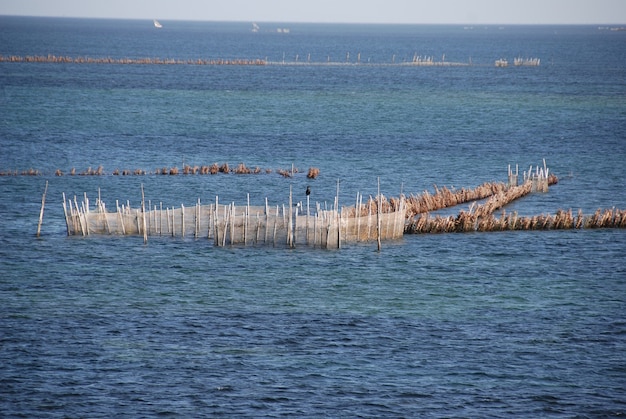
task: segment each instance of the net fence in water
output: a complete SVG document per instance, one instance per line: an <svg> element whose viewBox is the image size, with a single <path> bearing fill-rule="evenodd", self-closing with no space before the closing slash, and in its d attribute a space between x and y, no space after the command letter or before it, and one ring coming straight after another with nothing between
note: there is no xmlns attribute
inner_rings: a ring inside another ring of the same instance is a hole
<svg viewBox="0 0 626 419"><path fill-rule="evenodd" d="M385 202L383 196L378 206L378 200L371 200L366 204L338 209L323 209L318 203L312 209L308 205L286 206L261 206L237 206L233 203L225 205L219 203L203 204L198 200L195 205L172 208L163 208L162 204L138 208L116 204L116 211L109 211L102 200L97 198L95 208L91 208L87 196L79 203L77 199L67 201L64 196L64 208L68 235L143 235L146 242L149 236L161 236L207 238L217 246L236 245L265 245L294 247L298 245L318 246L322 248L340 248L342 243L353 242L399 239L404 233L406 210L405 199L394 200L393 205Z"/></svg>

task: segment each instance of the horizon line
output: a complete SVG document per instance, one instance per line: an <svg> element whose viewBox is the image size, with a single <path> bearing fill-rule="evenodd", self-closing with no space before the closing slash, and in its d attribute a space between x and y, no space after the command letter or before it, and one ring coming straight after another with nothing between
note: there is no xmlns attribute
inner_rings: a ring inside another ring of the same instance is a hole
<svg viewBox="0 0 626 419"><path fill-rule="evenodd" d="M195 22L238 23L298 24L361 25L449 25L474 26L504 26L508 25L513 26L626 26L626 23L612 22L545 22L541 23L521 22L411 22L393 22L389 21L385 22L367 21L307 21L295 20L291 21L287 20L258 20L238 19L234 20L226 19L176 18L167 19L151 17L129 17L97 16L52 15L16 14L0 14L0 16L7 17L57 18L76 19L113 20L156 20L167 22Z"/></svg>

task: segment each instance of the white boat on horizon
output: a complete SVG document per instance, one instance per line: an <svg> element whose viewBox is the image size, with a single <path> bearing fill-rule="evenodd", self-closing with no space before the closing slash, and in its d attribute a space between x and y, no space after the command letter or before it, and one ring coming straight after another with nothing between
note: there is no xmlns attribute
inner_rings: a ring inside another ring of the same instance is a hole
<svg viewBox="0 0 626 419"><path fill-rule="evenodd" d="M155 27L156 28L161 28L163 27L162 24L155 19L154 21L153 19L153 23Z"/></svg>

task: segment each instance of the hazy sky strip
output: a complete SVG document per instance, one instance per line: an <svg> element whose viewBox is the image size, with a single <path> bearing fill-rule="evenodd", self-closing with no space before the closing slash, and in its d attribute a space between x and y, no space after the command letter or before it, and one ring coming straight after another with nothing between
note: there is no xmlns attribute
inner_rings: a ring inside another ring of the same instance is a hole
<svg viewBox="0 0 626 419"><path fill-rule="evenodd" d="M102 1L82 0L0 0L0 15L18 15L140 19L225 21L274 22L380 23L468 24L626 24L626 0L218 0L106 0Z"/></svg>

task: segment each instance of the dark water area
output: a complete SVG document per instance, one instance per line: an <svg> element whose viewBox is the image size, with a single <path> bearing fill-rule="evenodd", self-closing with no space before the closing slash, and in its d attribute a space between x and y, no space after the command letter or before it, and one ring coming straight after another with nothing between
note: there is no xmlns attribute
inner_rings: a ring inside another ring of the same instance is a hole
<svg viewBox="0 0 626 419"><path fill-rule="evenodd" d="M349 244L337 250L248 247L217 248L206 238L151 237L146 246L140 237L66 237L61 195L101 197L110 209L118 201L140 205L142 184L152 203L193 205L196 200L245 203L249 194L252 205L287 203L290 186L299 200L309 184L314 202L332 203L339 183L341 204L352 205L358 192L375 195L379 178L385 195L418 194L433 187L472 188L486 181L506 181L507 165L519 165L520 173L545 162L561 181L544 194L532 194L504 209L522 215L553 213L562 208L592 213L599 208L626 208L625 170L626 152L626 33L585 26L528 26L482 27L387 25L262 24L257 34L245 23L163 21L159 31L148 21L129 21L0 17L0 54L111 58L264 59L273 63L263 66L137 65L0 62L0 172L39 169L40 176L0 176L0 411L4 417L218 416L377 417L611 417L625 414L626 284L626 236L623 230L594 230L415 235L384 244L380 254L374 244ZM112 176L114 169L145 170L216 163L273 169L256 175ZM417 54L464 65L427 67L406 65ZM49 184L41 238L35 235L45 181ZM539 67L516 67L511 64L516 56L541 58ZM78 172L103 165L104 176L68 176L73 166ZM275 171L298 167L295 177L284 178ZM306 179L309 166L321 169L317 180ZM495 59L508 58L510 67L495 68Z"/></svg>

